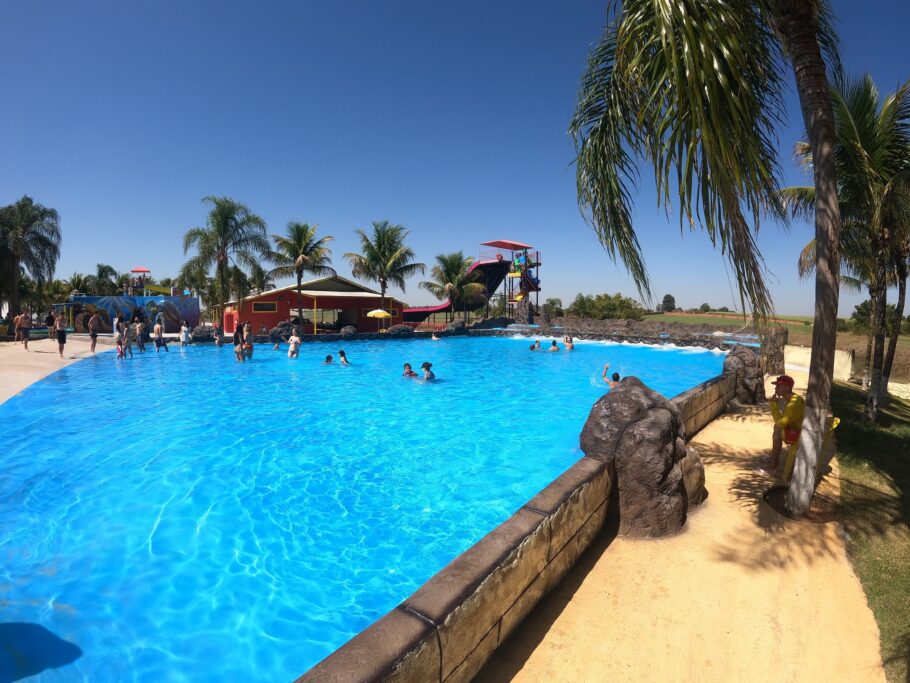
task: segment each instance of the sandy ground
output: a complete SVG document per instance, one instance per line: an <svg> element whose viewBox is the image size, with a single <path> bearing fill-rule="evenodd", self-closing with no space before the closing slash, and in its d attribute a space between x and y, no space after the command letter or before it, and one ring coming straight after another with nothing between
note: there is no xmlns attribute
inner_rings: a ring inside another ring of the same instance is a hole
<svg viewBox="0 0 910 683"><path fill-rule="evenodd" d="M60 359L57 342L47 339L29 341L29 350L25 351L23 345L15 342L0 342L0 404L36 381L50 374L60 368L92 355L88 337L75 337L69 334L64 351L64 358ZM96 347L96 354L114 351L113 340L100 338Z"/></svg>
<svg viewBox="0 0 910 683"><path fill-rule="evenodd" d="M756 470L770 451L771 421L764 409L749 409L720 417L702 431L694 441L705 464L709 499L692 513L683 534L662 540L598 539L573 570L496 653L476 681L884 681L877 626L861 586L847 558L844 542L830 512L838 493L835 476L830 475L820 488L810 521L786 520L758 501L771 480ZM805 394L805 377L797 377L797 392Z"/></svg>

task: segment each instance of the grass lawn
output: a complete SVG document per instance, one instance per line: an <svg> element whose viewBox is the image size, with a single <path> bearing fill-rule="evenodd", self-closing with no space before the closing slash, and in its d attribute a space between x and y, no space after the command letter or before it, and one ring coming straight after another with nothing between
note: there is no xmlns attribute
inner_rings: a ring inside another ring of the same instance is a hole
<svg viewBox="0 0 910 683"><path fill-rule="evenodd" d="M836 433L841 482L842 519L849 538L849 552L879 626L881 634L881 649L888 680L896 683L910 680L910 404L893 398L889 407L881 413L878 426L871 426L861 422L865 395L857 387L836 383L832 395L832 412L843 420Z"/></svg>

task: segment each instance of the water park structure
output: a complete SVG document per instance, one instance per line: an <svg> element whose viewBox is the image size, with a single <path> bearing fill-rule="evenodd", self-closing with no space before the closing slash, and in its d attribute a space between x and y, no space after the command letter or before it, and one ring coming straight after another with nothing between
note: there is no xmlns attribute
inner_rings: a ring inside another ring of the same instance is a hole
<svg viewBox="0 0 910 683"><path fill-rule="evenodd" d="M392 325L401 323L405 304L399 300L387 295L384 306L380 306L382 298L380 293L363 285L334 274L302 283L299 302L297 286L292 285L267 291L226 303L223 315L223 326L226 333L233 333L239 320L250 321L254 332L264 327L270 330L280 322L297 319L302 334L337 331L348 325L354 326L361 332L378 331L384 323ZM381 308L385 313L376 315Z"/></svg>
<svg viewBox="0 0 910 683"><path fill-rule="evenodd" d="M477 273L477 281L485 285L487 296L482 299L464 301L451 299L439 305L407 308L404 312L404 322L408 324L418 324L426 320L431 315L455 310L464 311L474 311L487 305L489 298L495 294L502 284L502 292L509 312L530 302L531 294L534 294L534 306L538 306L540 287L539 268L541 264L540 252L535 250L531 245L512 240L499 239L481 243L481 247L491 247L492 250L481 251L478 259L474 261L469 270L469 274Z"/></svg>

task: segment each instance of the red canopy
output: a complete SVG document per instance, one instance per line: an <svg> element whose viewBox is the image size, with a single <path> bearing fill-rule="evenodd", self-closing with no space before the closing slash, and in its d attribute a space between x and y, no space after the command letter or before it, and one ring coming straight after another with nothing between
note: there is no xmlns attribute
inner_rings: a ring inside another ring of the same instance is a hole
<svg viewBox="0 0 910 683"><path fill-rule="evenodd" d="M494 240L487 242L481 243L482 246L487 246L515 251L525 249L530 249L534 248L530 245L515 241L507 240Z"/></svg>
<svg viewBox="0 0 910 683"><path fill-rule="evenodd" d="M136 273L150 273L151 271L146 267L143 266L139 266L134 268L129 272Z"/></svg>

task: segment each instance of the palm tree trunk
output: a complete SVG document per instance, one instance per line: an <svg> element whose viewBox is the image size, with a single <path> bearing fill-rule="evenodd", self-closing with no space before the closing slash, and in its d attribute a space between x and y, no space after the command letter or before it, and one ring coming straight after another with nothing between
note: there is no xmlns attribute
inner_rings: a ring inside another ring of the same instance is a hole
<svg viewBox="0 0 910 683"><path fill-rule="evenodd" d="M898 278L898 296L889 339L887 352L883 364L879 403L886 406L888 398L888 385L897 345L905 304L908 273L906 259L903 255L897 264Z"/></svg>
<svg viewBox="0 0 910 683"><path fill-rule="evenodd" d="M7 317L10 318L18 314L20 305L19 289L20 281L20 266L17 259L13 257L13 261L11 265L9 299L8 313Z"/></svg>
<svg viewBox="0 0 910 683"><path fill-rule="evenodd" d="M380 309L384 311L385 309L385 299L386 287L384 283L381 283L381 294ZM379 331L381 328L383 319L379 317L378 321L378 325L377 330Z"/></svg>
<svg viewBox="0 0 910 683"><path fill-rule="evenodd" d="M819 48L816 3L812 0L776 0L772 22L784 38L792 64L803 117L811 148L816 199L815 230L817 257L815 295L815 315L805 415L799 441L797 458L787 497L786 507L791 514L801 515L808 511L815 489L818 458L824 436L825 424L829 408L833 373L839 288L838 279L840 254L839 244L840 218L837 189L837 171L834 158L835 136L834 118L825 64Z"/></svg>
<svg viewBox="0 0 910 683"><path fill-rule="evenodd" d="M870 287L869 293L870 299L870 307L869 330L867 334L867 341L864 361L863 384L863 389L868 391L868 384L871 370L872 354L873 332L872 333L873 323L876 316L876 300Z"/></svg>
<svg viewBox="0 0 910 683"><path fill-rule="evenodd" d="M302 311L302 272L297 273L297 303L300 334L303 334ZM316 329L316 321L314 316L313 324L314 334Z"/></svg>
<svg viewBox="0 0 910 683"><path fill-rule="evenodd" d="M886 309L886 288L882 285L875 288L873 301L875 313L872 323L872 334L874 341L869 388L864 413L864 419L872 423L876 423L881 385L884 349Z"/></svg>

